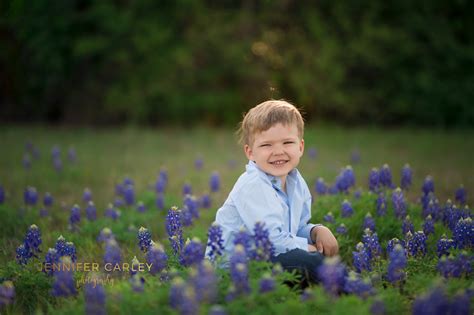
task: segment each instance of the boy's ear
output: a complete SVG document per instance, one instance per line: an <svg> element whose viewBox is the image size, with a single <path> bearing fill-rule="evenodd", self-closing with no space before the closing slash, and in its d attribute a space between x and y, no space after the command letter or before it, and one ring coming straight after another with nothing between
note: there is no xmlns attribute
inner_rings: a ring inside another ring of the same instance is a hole
<svg viewBox="0 0 474 315"><path fill-rule="evenodd" d="M245 144L244 147L244 151L247 157L247 159L251 160L253 159L253 155L251 147L249 145Z"/></svg>
<svg viewBox="0 0 474 315"><path fill-rule="evenodd" d="M299 146L301 154L305 153L304 152L304 139L301 139Z"/></svg>

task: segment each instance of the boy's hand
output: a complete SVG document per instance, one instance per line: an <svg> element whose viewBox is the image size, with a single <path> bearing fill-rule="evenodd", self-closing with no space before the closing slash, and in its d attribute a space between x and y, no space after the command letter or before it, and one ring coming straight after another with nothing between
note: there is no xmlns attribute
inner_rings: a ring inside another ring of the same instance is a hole
<svg viewBox="0 0 474 315"><path fill-rule="evenodd" d="M333 256L338 254L338 243L332 232L328 228L324 226L315 226L311 231L311 238L315 244L318 251L326 256Z"/></svg>

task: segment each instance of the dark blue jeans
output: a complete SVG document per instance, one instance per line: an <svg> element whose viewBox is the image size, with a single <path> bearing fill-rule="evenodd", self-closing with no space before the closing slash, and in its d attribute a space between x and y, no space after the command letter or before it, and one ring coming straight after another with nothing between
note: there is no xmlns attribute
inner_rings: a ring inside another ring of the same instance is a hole
<svg viewBox="0 0 474 315"><path fill-rule="evenodd" d="M318 268L323 262L324 256L318 252L308 252L304 250L300 249L294 249L288 252L280 254L277 256L272 257L271 261L274 263L280 263L284 270L291 272L295 270L303 276L305 282L311 283L315 283L319 282L319 278L317 272Z"/></svg>

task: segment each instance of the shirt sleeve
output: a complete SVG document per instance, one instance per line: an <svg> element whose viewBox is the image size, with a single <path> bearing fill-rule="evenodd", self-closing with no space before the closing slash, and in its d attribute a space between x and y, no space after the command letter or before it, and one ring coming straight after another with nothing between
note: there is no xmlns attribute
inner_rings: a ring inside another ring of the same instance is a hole
<svg viewBox="0 0 474 315"><path fill-rule="evenodd" d="M307 251L308 243L306 238L296 236L284 230L285 210L280 202L277 192L268 184L255 181L244 186L239 193L239 198L233 199L240 216L248 230L252 231L256 222L263 222L268 230L270 239L275 247L275 251L277 254L286 252L293 249L298 248Z"/></svg>
<svg viewBox="0 0 474 315"><path fill-rule="evenodd" d="M306 238L308 244L313 244L313 240L311 238L311 229L321 224L315 224L309 223L311 216L311 211L312 197L307 186L303 180L302 185L304 185L304 199L302 213L301 215L297 233L297 236Z"/></svg>

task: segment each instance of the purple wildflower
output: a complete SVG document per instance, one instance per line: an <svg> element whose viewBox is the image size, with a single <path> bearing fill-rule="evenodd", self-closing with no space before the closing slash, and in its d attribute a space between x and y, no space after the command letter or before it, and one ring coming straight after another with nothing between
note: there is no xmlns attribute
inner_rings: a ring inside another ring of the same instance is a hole
<svg viewBox="0 0 474 315"><path fill-rule="evenodd" d="M43 271L50 276L54 273L55 269L55 265L57 265L60 261L60 257L56 249L52 248L49 248L48 251L45 256L44 265Z"/></svg>
<svg viewBox="0 0 474 315"><path fill-rule="evenodd" d="M440 258L437 265L437 269L442 276L446 278L459 278L465 275L469 277L472 272L472 265L474 261L474 256L469 256L465 253L460 253L457 257L449 256L444 256Z"/></svg>
<svg viewBox="0 0 474 315"><path fill-rule="evenodd" d="M25 244L22 244L18 246L16 250L16 259L19 265L25 265L29 262L28 261L33 255L29 249Z"/></svg>
<svg viewBox="0 0 474 315"><path fill-rule="evenodd" d="M210 303L215 302L217 295L217 284L218 280L213 267L209 260L203 260L197 267L196 274L190 279L195 289L197 295L197 299L199 302Z"/></svg>
<svg viewBox="0 0 474 315"><path fill-rule="evenodd" d="M114 220L114 221L118 219L120 216L120 211L116 209L115 208L112 204L109 204L105 211L104 215Z"/></svg>
<svg viewBox="0 0 474 315"><path fill-rule="evenodd" d="M0 185L0 205L4 203L5 199L5 191L2 185Z"/></svg>
<svg viewBox="0 0 474 315"><path fill-rule="evenodd" d="M372 168L369 174L368 181L369 190L373 192L377 192L379 188L380 183L379 178L379 172L377 168Z"/></svg>
<svg viewBox="0 0 474 315"><path fill-rule="evenodd" d="M393 250L397 244L403 247L402 248L406 247L405 246L405 242L402 240L397 239L399 238L392 238L392 239L388 241L387 247L387 251L388 257Z"/></svg>
<svg viewBox="0 0 474 315"><path fill-rule="evenodd" d="M422 296L416 298L413 303L412 310L412 315L436 315L449 314L450 304L448 299L446 295L443 290L439 286L430 292Z"/></svg>
<svg viewBox="0 0 474 315"><path fill-rule="evenodd" d="M71 212L69 220L70 226L73 229L77 229L79 223L81 219L80 207L76 204L71 208Z"/></svg>
<svg viewBox="0 0 474 315"><path fill-rule="evenodd" d="M76 252L76 248L73 242L66 242L64 248L63 253L59 256L69 256L72 261L72 262L76 262L77 258Z"/></svg>
<svg viewBox="0 0 474 315"><path fill-rule="evenodd" d="M373 231L375 231L375 222L370 213L367 213L364 219L363 228L364 230L368 228L369 229Z"/></svg>
<svg viewBox="0 0 474 315"><path fill-rule="evenodd" d="M323 219L325 222L334 223L335 223L334 217L332 213L333 212L329 212L325 215L324 215Z"/></svg>
<svg viewBox="0 0 474 315"><path fill-rule="evenodd" d="M39 248L42 242L41 235L41 233L38 227L34 224L28 228L24 241L25 247L28 248L31 253L35 256L35 254L41 252Z"/></svg>
<svg viewBox="0 0 474 315"><path fill-rule="evenodd" d="M352 216L354 212L350 202L346 199L342 202L341 207L341 211L342 217L350 217Z"/></svg>
<svg viewBox="0 0 474 315"><path fill-rule="evenodd" d="M243 227L235 234L235 235L233 243L236 247L238 244L242 245L247 255L251 255L251 253L254 249L254 247L252 243L252 237L247 230Z"/></svg>
<svg viewBox="0 0 474 315"><path fill-rule="evenodd" d="M416 231L413 236L411 232L407 232L405 241L406 243L406 247L409 255L414 256L420 255L423 256L426 254L426 241L427 239L423 231Z"/></svg>
<svg viewBox="0 0 474 315"><path fill-rule="evenodd" d="M349 188L355 185L355 178L354 173L351 166L346 166L346 168L343 168L338 176L337 176L335 185L339 191L346 193L348 192Z"/></svg>
<svg viewBox="0 0 474 315"><path fill-rule="evenodd" d="M339 295L343 290L345 284L345 280L347 273L346 267L340 261L339 257L335 256L330 258L325 258L323 263L318 269L318 274L325 289L330 295L335 296Z"/></svg>
<svg viewBox="0 0 474 315"><path fill-rule="evenodd" d="M191 184L187 183L186 182L183 186L183 195L191 195L192 193L192 188Z"/></svg>
<svg viewBox="0 0 474 315"><path fill-rule="evenodd" d="M38 198L38 194L36 188L32 187L28 187L25 189L24 196L24 201L26 205L35 206L37 202Z"/></svg>
<svg viewBox="0 0 474 315"><path fill-rule="evenodd" d="M253 258L258 261L269 261L272 256L274 255L275 249L273 244L269 238L269 231L265 227L265 223L260 222L256 222L254 227L254 231L255 251L255 255Z"/></svg>
<svg viewBox="0 0 474 315"><path fill-rule="evenodd" d="M91 200L92 202L92 192L89 188L85 188L83 194L83 201L86 203L90 202Z"/></svg>
<svg viewBox="0 0 474 315"><path fill-rule="evenodd" d="M114 234L113 234L111 229L107 227L106 227L102 229L97 238L97 241L101 243L105 243L110 240L115 238Z"/></svg>
<svg viewBox="0 0 474 315"><path fill-rule="evenodd" d="M389 261L387 279L392 283L397 283L400 281L404 280L406 275L403 269L406 268L407 262L406 254L404 248L400 244L396 244L392 251L389 254Z"/></svg>
<svg viewBox="0 0 474 315"><path fill-rule="evenodd" d="M408 190L412 183L412 171L409 164L404 164L406 165L402 168L401 175L401 183L400 185L401 189L406 190Z"/></svg>
<svg viewBox="0 0 474 315"><path fill-rule="evenodd" d="M63 167L63 164L61 158L57 157L59 158L54 158L53 161L53 166L56 171L57 172L58 172L62 171Z"/></svg>
<svg viewBox="0 0 474 315"><path fill-rule="evenodd" d="M60 260L60 268L54 272L54 280L51 292L53 296L58 297L68 297L77 293L73 276L73 272L68 269L71 269L64 266L73 264L69 257L65 257Z"/></svg>
<svg viewBox="0 0 474 315"><path fill-rule="evenodd" d="M382 315L386 314L386 310L384 302L382 300L376 299L372 304L370 308L370 313L373 315Z"/></svg>
<svg viewBox="0 0 474 315"><path fill-rule="evenodd" d="M97 217L97 213L96 208L93 201L89 201L85 210L87 219L90 221L95 221Z"/></svg>
<svg viewBox="0 0 474 315"><path fill-rule="evenodd" d="M432 177L431 176L427 176L424 181L422 188L424 195L428 195L430 192L433 193L434 193L434 182Z"/></svg>
<svg viewBox="0 0 474 315"><path fill-rule="evenodd" d="M375 291L370 280L368 279L362 279L359 274L354 272L350 272L348 277L346 279L344 286L344 291L348 293L354 294L363 299L364 300L370 296L375 294Z"/></svg>
<svg viewBox="0 0 474 315"><path fill-rule="evenodd" d="M425 218L425 222L423 224L423 231L427 237L430 234L434 234L434 222L430 214Z"/></svg>
<svg viewBox="0 0 474 315"><path fill-rule="evenodd" d="M381 186L388 188L393 188L392 177L391 169L390 168L388 164L384 164L379 173L379 182Z"/></svg>
<svg viewBox="0 0 474 315"><path fill-rule="evenodd" d="M203 246L201 242L198 238L194 238L191 240L187 240L181 254L180 259L180 263L184 266L189 267L187 266L195 265L202 261L204 257L204 250Z"/></svg>
<svg viewBox="0 0 474 315"><path fill-rule="evenodd" d="M27 170L29 170L31 167L31 159L30 154L26 153L27 154L24 154L22 161L23 167Z"/></svg>
<svg viewBox="0 0 474 315"><path fill-rule="evenodd" d="M465 219L461 218L457 223L454 229L453 238L457 248L472 248L474 245L474 226L471 218L469 217Z"/></svg>
<svg viewBox="0 0 474 315"><path fill-rule="evenodd" d="M139 201L137 204L136 211L137 209L137 211L142 213L146 211L146 207L142 201Z"/></svg>
<svg viewBox="0 0 474 315"><path fill-rule="evenodd" d="M176 287L175 289L172 284L172 290L175 292L181 290L178 300L177 298L178 296L174 297L170 296L170 302L172 298L174 300L177 299L178 303L175 307L179 312L181 314L192 315L196 314L197 315L199 310L199 306L197 300L197 295L195 290L193 286L190 286L186 284L184 288Z"/></svg>
<svg viewBox="0 0 474 315"><path fill-rule="evenodd" d="M203 196L202 194L200 201L200 205L202 208L209 209L211 206L212 202L211 198L209 194L204 194Z"/></svg>
<svg viewBox="0 0 474 315"><path fill-rule="evenodd" d="M402 226L402 234L404 235L409 232L414 233L414 226L411 220L409 215L407 215L403 221Z"/></svg>
<svg viewBox="0 0 474 315"><path fill-rule="evenodd" d="M200 158L196 158L195 162L195 166L196 170L201 170L203 166L204 162L202 158L198 157Z"/></svg>
<svg viewBox="0 0 474 315"><path fill-rule="evenodd" d="M182 302L183 298L183 292L186 286L186 285L185 281L181 278L177 277L173 279L170 289L170 297L169 295L170 306L175 309L177 309Z"/></svg>
<svg viewBox="0 0 474 315"><path fill-rule="evenodd" d="M13 304L15 296L15 288L12 281L4 281L0 286L0 308L1 310L4 306Z"/></svg>
<svg viewBox="0 0 474 315"><path fill-rule="evenodd" d="M184 244L182 227L181 222L181 211L176 207L172 207L168 212L166 219L166 228L168 235L170 241L175 255L181 252Z"/></svg>
<svg viewBox="0 0 474 315"><path fill-rule="evenodd" d="M347 233L347 229L344 223L342 223L336 228L336 232L339 234L343 235Z"/></svg>
<svg viewBox="0 0 474 315"><path fill-rule="evenodd" d="M364 245L367 250L368 255L370 260L380 257L381 253L381 248L378 239L377 233L373 232L369 229L364 229L364 234L362 238Z"/></svg>
<svg viewBox="0 0 474 315"><path fill-rule="evenodd" d="M210 249L207 255L211 260L211 261L215 261L217 257L222 255L224 249L223 242L222 234L223 234L222 228L215 221L210 227L207 234L208 238L208 241L207 245Z"/></svg>
<svg viewBox="0 0 474 315"><path fill-rule="evenodd" d="M376 212L378 216L385 216L387 208L387 204L385 195L382 191L378 196L377 200L376 201Z"/></svg>
<svg viewBox="0 0 474 315"><path fill-rule="evenodd" d="M84 287L85 312L85 314L104 315L106 314L106 293L104 287L96 280L97 276L93 275L94 282L87 282Z"/></svg>
<svg viewBox="0 0 474 315"><path fill-rule="evenodd" d="M315 185L315 191L320 195L325 195L328 191L327 185L325 183L323 178L319 177L316 182Z"/></svg>
<svg viewBox="0 0 474 315"><path fill-rule="evenodd" d="M121 250L118 244L115 240L116 239L110 239L106 244L104 258L104 263L113 265L120 264L121 262Z"/></svg>
<svg viewBox="0 0 474 315"><path fill-rule="evenodd" d="M75 163L77 160L77 156L76 151L74 147L69 147L68 152L68 156L67 154L68 159L71 163Z"/></svg>
<svg viewBox="0 0 474 315"><path fill-rule="evenodd" d="M461 185L455 192L455 201L462 205L466 204L467 199L466 195L466 191L463 185Z"/></svg>
<svg viewBox="0 0 474 315"><path fill-rule="evenodd" d="M164 193L164 192L166 188L166 181L161 178L158 178L155 184L155 189L156 193L161 194L159 193Z"/></svg>
<svg viewBox="0 0 474 315"><path fill-rule="evenodd" d="M165 207L164 199L164 195L162 193L158 193L156 199L156 203L155 201L156 206L158 209L163 210Z"/></svg>
<svg viewBox="0 0 474 315"><path fill-rule="evenodd" d="M184 208L188 210L191 215L194 220L195 218L199 218L199 206L198 202L195 197L194 197L190 195L186 195L184 198L183 207Z"/></svg>
<svg viewBox="0 0 474 315"><path fill-rule="evenodd" d="M220 189L221 183L219 173L216 171L212 173L209 181L209 185L211 192L218 192Z"/></svg>
<svg viewBox="0 0 474 315"><path fill-rule="evenodd" d="M152 243L147 253L146 254L146 259L147 263L151 264L150 272L153 276L160 272L167 267L168 256L166 254L163 247L160 243L154 242L152 240Z"/></svg>
<svg viewBox="0 0 474 315"><path fill-rule="evenodd" d="M141 250L145 253L146 253L151 245L151 233L146 228L142 227L140 227L137 237L138 239L138 243Z"/></svg>
<svg viewBox="0 0 474 315"><path fill-rule="evenodd" d="M66 239L61 235L60 235L57 240L55 245L55 249L56 249L59 256L60 257L64 256L65 255L66 247Z"/></svg>
<svg viewBox="0 0 474 315"><path fill-rule="evenodd" d="M362 242L359 242L356 246L356 250L358 251L352 251L353 257L353 264L356 271L360 273L361 272L365 270L370 271L371 271L370 260L370 258L366 248Z"/></svg>
<svg viewBox="0 0 474 315"><path fill-rule="evenodd" d="M51 207L53 204L53 200L54 202L52 195L48 192L46 192L43 198L43 205L46 207Z"/></svg>
<svg viewBox="0 0 474 315"><path fill-rule="evenodd" d="M250 290L249 282L248 265L247 256L244 249L242 245L239 244L234 247L234 251L230 259L230 275L237 294L241 294L248 293Z"/></svg>
<svg viewBox="0 0 474 315"><path fill-rule="evenodd" d="M395 217L400 218L402 218L406 216L407 205L402 191L399 187L392 192L392 201L394 209L394 213Z"/></svg>
<svg viewBox="0 0 474 315"><path fill-rule="evenodd" d="M135 195L134 188L133 184L127 184L125 187L123 196L126 203L129 206L133 205L135 202Z"/></svg>
<svg viewBox="0 0 474 315"><path fill-rule="evenodd" d="M447 239L446 235L444 233L441 238L441 239L438 240L437 245L437 251L438 257L440 257L444 255L449 255L449 253L450 249L455 248L455 242L451 239Z"/></svg>
<svg viewBox="0 0 474 315"><path fill-rule="evenodd" d="M270 292L274 290L276 285L275 283L275 279L269 274L267 273L263 275L259 282L259 292L261 293L265 293Z"/></svg>

